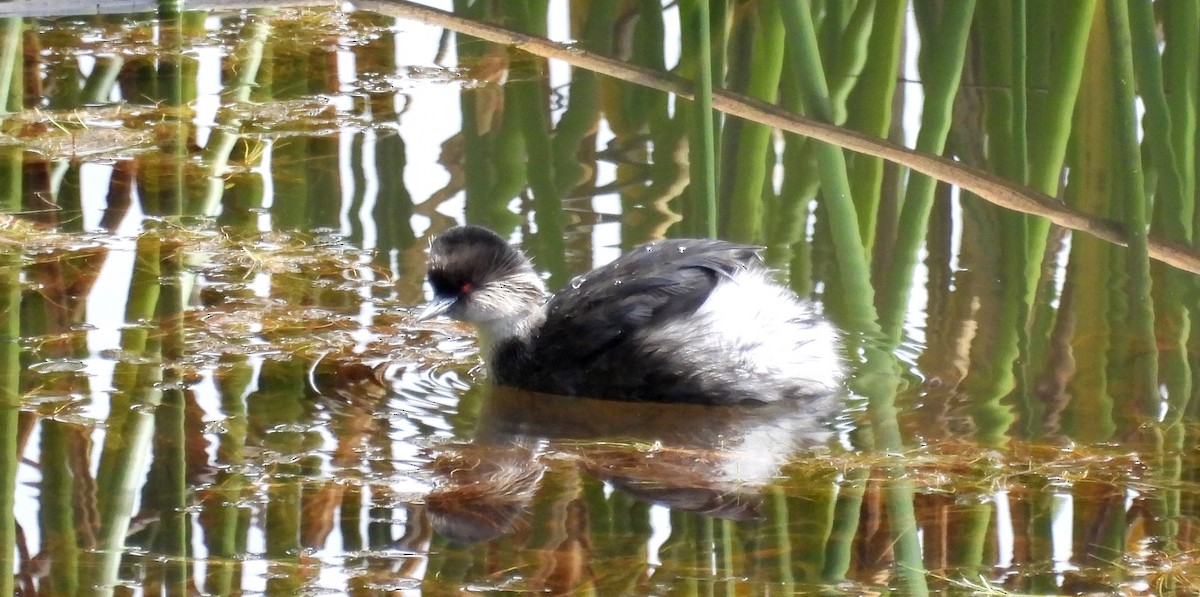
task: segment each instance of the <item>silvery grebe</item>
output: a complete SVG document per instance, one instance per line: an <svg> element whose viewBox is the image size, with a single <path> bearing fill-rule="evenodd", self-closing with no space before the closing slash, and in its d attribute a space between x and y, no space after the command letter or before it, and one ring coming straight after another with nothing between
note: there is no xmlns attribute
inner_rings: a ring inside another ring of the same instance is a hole
<svg viewBox="0 0 1200 597"><path fill-rule="evenodd" d="M567 288L551 296L527 256L493 232L474 225L448 229L431 243L427 275L435 296L418 315L419 320L443 315L475 325L492 379L498 384L547 393L623 400L712 404L767 403L788 399L827 395L840 389L844 371L838 332L806 302L773 280L758 256L759 247L716 240L672 239L652 242L573 280Z"/></svg>

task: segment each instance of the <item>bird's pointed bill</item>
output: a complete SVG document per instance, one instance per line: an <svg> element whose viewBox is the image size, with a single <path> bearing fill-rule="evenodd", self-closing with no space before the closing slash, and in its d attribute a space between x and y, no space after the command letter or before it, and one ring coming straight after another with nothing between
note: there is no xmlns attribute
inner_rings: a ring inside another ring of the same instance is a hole
<svg viewBox="0 0 1200 597"><path fill-rule="evenodd" d="M417 316L417 321L424 321L444 314L456 303L456 298L452 297L435 297L423 307Z"/></svg>

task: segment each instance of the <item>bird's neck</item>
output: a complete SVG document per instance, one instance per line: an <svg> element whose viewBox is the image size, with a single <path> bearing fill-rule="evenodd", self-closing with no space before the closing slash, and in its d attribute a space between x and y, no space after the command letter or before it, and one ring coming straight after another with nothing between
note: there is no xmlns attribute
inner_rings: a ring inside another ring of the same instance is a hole
<svg viewBox="0 0 1200 597"><path fill-rule="evenodd" d="M527 343L535 330L541 326L545 319L545 313L540 306L532 310L478 324L477 325L477 334L482 354L486 362L491 363L497 347L502 344L513 342Z"/></svg>
<svg viewBox="0 0 1200 597"><path fill-rule="evenodd" d="M481 353L488 370L489 376L494 384L520 386L525 380L532 356L532 346L535 335L545 319L544 312L540 309L521 318L513 318L503 324L480 328L479 335Z"/></svg>

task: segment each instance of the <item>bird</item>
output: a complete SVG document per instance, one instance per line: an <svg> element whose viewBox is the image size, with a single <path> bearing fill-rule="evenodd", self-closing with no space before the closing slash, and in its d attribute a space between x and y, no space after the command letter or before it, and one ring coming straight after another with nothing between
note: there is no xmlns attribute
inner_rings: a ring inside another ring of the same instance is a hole
<svg viewBox="0 0 1200 597"><path fill-rule="evenodd" d="M551 294L527 255L488 228L470 225L449 228L431 240L426 275L434 297L417 314L418 321L443 316L474 325L490 379L496 384L550 394L629 401L726 405L767 403L838 393L846 377L841 335L814 305L776 282L759 256L762 247L712 239L666 239L647 243L605 265L574 278L564 289Z"/></svg>

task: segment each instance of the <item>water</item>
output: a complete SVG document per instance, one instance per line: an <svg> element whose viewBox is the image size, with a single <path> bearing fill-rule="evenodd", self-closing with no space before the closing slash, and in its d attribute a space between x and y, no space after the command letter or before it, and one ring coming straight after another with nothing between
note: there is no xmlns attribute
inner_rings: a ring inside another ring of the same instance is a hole
<svg viewBox="0 0 1200 597"><path fill-rule="evenodd" d="M0 302L6 315L0 366L4 478L0 545L14 544L12 591L27 595L444 594L474 591L595 594L968 592L1190 594L1196 589L1195 524L1194 277L1078 233L1070 234L953 189L928 187L929 215L902 216L923 201L920 179L854 157L849 166L860 222L839 222L813 145L724 121L717 226L723 236L758 244L783 283L818 302L845 333L851 378L842 396L757 409L636 404L536 395L488 385L470 330L443 321L417 322L429 238L457 222L487 225L520 242L555 289L649 239L702 234L704 201L687 187L688 103L669 96L414 23L325 8L187 13L176 23L146 13L24 22L0 35L24 59L5 72L10 110L0 132ZM1003 6L980 5L973 16L938 13L937 28L984 21L957 51L921 37L930 6L879 3L870 18L850 5L827 3L815 14L822 47L844 50L829 66L831 95L858 127L892 104L864 91L889 47L876 38L896 26L912 48L967 56L946 153L1035 188L1046 170L1057 195L1076 208L1124 222L1135 176L1121 144L1097 140L1121 127L1102 116L1135 108L1110 99L1103 76L1082 79L1077 121L1065 120L1074 150L1054 157L1055 110L1071 48L1071 26L1105 16L1032 4L1023 34L1030 58L1019 78L1000 61L1016 16ZM569 40L572 54L601 50L648 66L689 68L689 7L555 2L546 9L474 2L471 15ZM1194 210L1169 201L1194 178L1161 162L1150 123L1143 140L1153 202L1151 237L1185 234ZM745 8L731 17L728 86L739 88L743 53L781 24ZM931 129L940 73L925 72L925 87L900 85L902 137ZM794 107L797 73L783 69L779 102ZM1182 38L1166 15L1165 45ZM847 250L848 234L873 248Z"/></svg>

